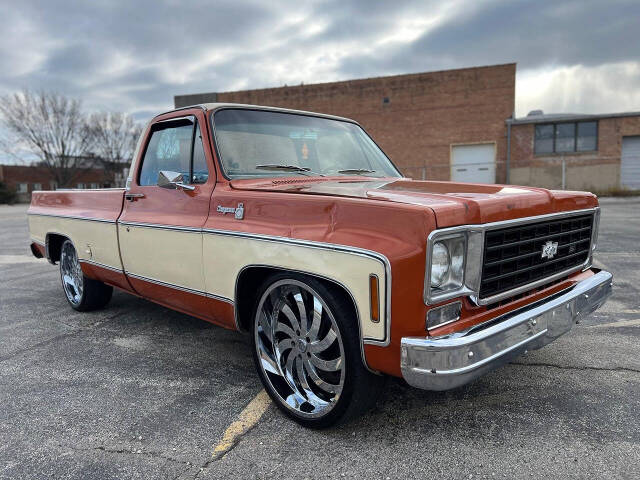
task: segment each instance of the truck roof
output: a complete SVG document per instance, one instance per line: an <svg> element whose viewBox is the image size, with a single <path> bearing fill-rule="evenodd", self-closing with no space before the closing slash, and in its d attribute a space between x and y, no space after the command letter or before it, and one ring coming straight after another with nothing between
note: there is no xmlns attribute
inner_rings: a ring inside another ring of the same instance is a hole
<svg viewBox="0 0 640 480"><path fill-rule="evenodd" d="M201 104L196 104L175 109L170 110L157 115L156 117L170 113L183 110L195 108L199 108L205 111L213 111L225 108L237 108L270 111L307 115L354 123L358 123L354 120L349 118L314 112L270 106L264 106L247 104L231 103L203 103Z"/></svg>

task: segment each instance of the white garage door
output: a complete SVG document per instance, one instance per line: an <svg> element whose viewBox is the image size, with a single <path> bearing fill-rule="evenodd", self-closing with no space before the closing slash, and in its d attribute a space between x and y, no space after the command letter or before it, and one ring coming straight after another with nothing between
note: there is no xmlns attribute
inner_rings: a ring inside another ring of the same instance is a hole
<svg viewBox="0 0 640 480"><path fill-rule="evenodd" d="M451 172L451 180L459 182L488 183L495 183L495 144L476 144L474 145L457 145L452 147Z"/></svg>
<svg viewBox="0 0 640 480"><path fill-rule="evenodd" d="M631 189L640 189L640 136L631 136L627 137L623 137L622 142L621 175L621 186Z"/></svg>

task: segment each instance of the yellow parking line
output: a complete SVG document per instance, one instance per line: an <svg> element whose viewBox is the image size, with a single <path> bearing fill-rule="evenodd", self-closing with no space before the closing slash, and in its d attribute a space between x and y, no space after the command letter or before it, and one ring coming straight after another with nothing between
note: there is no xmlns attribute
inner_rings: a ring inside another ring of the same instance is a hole
<svg viewBox="0 0 640 480"><path fill-rule="evenodd" d="M227 451L232 448L240 436L241 436L254 426L260 419L271 403L271 399L264 389L257 394L238 416L238 417L226 430L221 441L216 446L213 451L212 458L219 458L224 456Z"/></svg>

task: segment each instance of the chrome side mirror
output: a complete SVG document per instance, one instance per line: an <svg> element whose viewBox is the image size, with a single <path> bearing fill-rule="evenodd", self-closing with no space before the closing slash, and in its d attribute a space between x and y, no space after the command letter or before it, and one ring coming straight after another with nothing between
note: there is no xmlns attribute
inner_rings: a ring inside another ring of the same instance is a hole
<svg viewBox="0 0 640 480"><path fill-rule="evenodd" d="M183 183L183 175L180 173L172 171L163 170L158 173L157 185L160 187L170 189L179 189L191 191L195 190L194 186Z"/></svg>

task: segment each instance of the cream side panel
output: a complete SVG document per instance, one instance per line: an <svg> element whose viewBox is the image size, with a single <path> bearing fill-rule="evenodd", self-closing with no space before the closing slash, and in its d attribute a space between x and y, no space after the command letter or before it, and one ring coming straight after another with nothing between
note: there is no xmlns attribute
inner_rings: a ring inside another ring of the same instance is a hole
<svg viewBox="0 0 640 480"><path fill-rule="evenodd" d="M75 245L79 259L90 260L116 268L122 268L119 255L116 225L112 223L78 219L36 215L28 215L31 238L44 244L47 233L57 233L68 237Z"/></svg>
<svg viewBox="0 0 640 480"><path fill-rule="evenodd" d="M235 294L235 281L242 268L248 265L264 265L292 269L319 275L335 280L348 288L355 300L359 312L363 337L378 340L384 340L386 332L386 325L384 321L377 323L371 321L369 297L369 274L376 274L380 280L380 291L378 296L381 302L380 309L381 314L386 313L385 278L385 268L381 261L363 255L318 248L246 238L204 233L203 239L203 260L206 292L233 299Z"/></svg>
<svg viewBox="0 0 640 480"><path fill-rule="evenodd" d="M119 225L121 251L123 263L127 272L179 286L201 291L205 291L202 271L202 234L195 232L125 225Z"/></svg>

